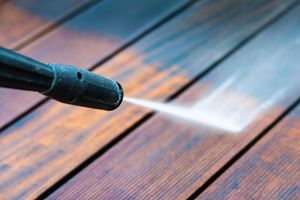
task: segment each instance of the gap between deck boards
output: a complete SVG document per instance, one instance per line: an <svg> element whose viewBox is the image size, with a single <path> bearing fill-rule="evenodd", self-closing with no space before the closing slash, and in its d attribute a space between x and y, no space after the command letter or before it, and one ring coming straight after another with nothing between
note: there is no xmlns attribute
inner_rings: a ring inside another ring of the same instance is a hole
<svg viewBox="0 0 300 200"><path fill-rule="evenodd" d="M260 133L252 140L224 165L220 167L220 169L212 176L201 186L188 198L188 200L192 200L197 198L199 196L211 185L224 173L236 162L244 155L262 139L274 128L276 127L276 125L286 118L296 107L300 105L300 97L281 114L270 124Z"/></svg>
<svg viewBox="0 0 300 200"><path fill-rule="evenodd" d="M59 17L54 21L53 22L48 24L44 27L41 27L44 25L40 24L42 26L36 27L33 28L41 29L36 32L33 30L32 34L28 32L22 39L21 41L17 41L16 44L12 44L7 47L14 50L20 50L29 44L40 38L50 32L54 29L59 26L83 12L87 10L96 4L101 2L104 0L90 0L75 8L73 9L68 13ZM10 0L4 0L0 2L0 9L4 9L2 7L11 2ZM29 34L28 36L26 35Z"/></svg>
<svg viewBox="0 0 300 200"><path fill-rule="evenodd" d="M50 25L39 32L35 34L26 40L17 45L17 46L12 49L16 50L19 50L23 48L29 44L42 37L56 28L60 26L71 19L79 15L89 9L95 5L99 3L102 3L103 0L92 0L84 4L68 14L62 17L56 21L52 24L50 24Z"/></svg>

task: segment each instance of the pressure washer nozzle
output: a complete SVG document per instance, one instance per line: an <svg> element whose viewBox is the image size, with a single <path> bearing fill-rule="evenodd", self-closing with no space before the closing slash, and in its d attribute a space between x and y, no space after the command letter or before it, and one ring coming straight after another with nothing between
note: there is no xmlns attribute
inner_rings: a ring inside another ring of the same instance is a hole
<svg viewBox="0 0 300 200"><path fill-rule="evenodd" d="M113 80L106 78L102 76L77 67L67 65L57 64L48 64L53 68L54 77L50 88L45 91L41 91L41 93L52 98L64 103L76 105L86 107L99 109L106 110L112 110L117 108L121 103L123 99L123 90L121 85L117 82Z"/></svg>
<svg viewBox="0 0 300 200"><path fill-rule="evenodd" d="M117 108L121 103L123 99L123 90L120 84L112 80L80 68L73 66L58 64L46 64L7 49L0 47L0 87L4 87L39 92L49 97L64 103L105 110L112 110Z"/></svg>

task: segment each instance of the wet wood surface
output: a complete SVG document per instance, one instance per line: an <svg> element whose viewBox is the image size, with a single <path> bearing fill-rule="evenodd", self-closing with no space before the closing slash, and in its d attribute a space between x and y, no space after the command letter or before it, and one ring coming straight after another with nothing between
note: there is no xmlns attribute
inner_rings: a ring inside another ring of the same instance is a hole
<svg viewBox="0 0 300 200"><path fill-rule="evenodd" d="M299 164L300 156L300 106L291 113L252 148L211 186L198 198L201 199L295 199L299 199L300 193L300 162Z"/></svg>
<svg viewBox="0 0 300 200"><path fill-rule="evenodd" d="M291 105L299 98L300 84L299 74L300 70L299 66L300 60L298 54L300 47L297 42L300 38L300 31L298 18L300 17L300 7L298 7L267 29L225 61L217 68L194 85L183 94L176 103L197 104L189 112L198 110L205 115L202 123L195 125L182 123L166 119L161 116L156 116L141 125L128 136L85 169L80 172L77 176L61 187L50 199L71 199L75 198L84 199L93 199L99 196L105 199L146 199L150 196L154 199L187 199L198 189L204 187L204 184L246 146L262 132ZM214 127L210 127L210 120L213 120Z"/></svg>
<svg viewBox="0 0 300 200"><path fill-rule="evenodd" d="M71 64L86 68L90 68L111 55L128 42L139 35L169 13L188 2L187 0L167 0L162 3L158 0L151 1L144 4L137 9L125 9L121 11L123 8L130 7L139 1L129 0L123 1L107 1L96 4L76 17L68 21L58 28L53 30L42 37L32 42L18 51L24 54L47 63L56 63ZM6 105L0 112L0 127L4 126L39 103L44 98L40 94L4 89L0 89L0 104ZM44 1L40 4L32 3L36 9L31 8L26 12L30 13L31 10L38 10L36 15L34 11L31 15L35 15L40 18L44 17L43 15L51 16L48 12L52 11L43 12L47 8ZM1 32L10 32L9 37L14 32L24 32L24 30L19 30L19 26L13 25L17 22L12 23L11 28L4 24L14 20L5 20L8 16L1 21L0 24L5 28L0 28ZM21 14L5 7L13 18L18 19ZM36 24L30 22L29 27L23 29L38 28ZM6 47L15 47L10 43L8 39L3 38L9 46ZM59 3L49 2L49 4L59 6ZM118 11L119 18L114 17ZM100 21L93 19L106 19ZM40 5L44 9L38 9ZM42 11L42 16L38 14ZM22 37L18 34L17 37Z"/></svg>
<svg viewBox="0 0 300 200"><path fill-rule="evenodd" d="M185 124L156 114L151 118L148 110L124 103L117 111L107 112L65 105L52 101L48 101L25 113L44 98L39 95L12 90L0 90L0 102L3 107L0 112L2 126L21 116L2 131L0 137L0 199L30 199L49 196L53 199L136 198L146 198L179 199L198 196L205 188L208 182L247 146L295 102L299 96L300 82L298 75L300 28L298 20L300 8L291 9L296 1L291 0L255 1L208 0L191 2L186 0L148 1L141 4L137 0L115 1L111 0L98 3L42 35L22 48L20 52L45 62L71 64L86 68L96 68L95 72L119 81L124 86L126 95L164 101L179 95L175 102L186 104L198 103L196 109L200 108L213 115L214 127L205 124L197 125ZM227 125L216 122L221 118L226 118ZM136 4L141 5L136 9L127 9ZM241 133L234 135L224 129ZM130 42L129 48L120 49Z"/></svg>

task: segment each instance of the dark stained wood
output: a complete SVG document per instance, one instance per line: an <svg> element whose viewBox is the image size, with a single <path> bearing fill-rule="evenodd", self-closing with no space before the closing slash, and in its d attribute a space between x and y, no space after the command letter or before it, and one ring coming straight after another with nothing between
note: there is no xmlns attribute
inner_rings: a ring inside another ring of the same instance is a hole
<svg viewBox="0 0 300 200"><path fill-rule="evenodd" d="M139 4L139 0L109 0L97 4L82 14L66 23L61 27L54 30L50 33L20 50L21 53L49 63L58 63L78 65L85 68L89 68L111 54L116 50L154 24L168 14L189 1L187 0L169 0L162 2L158 0L149 1L145 2L135 9L131 9L132 5ZM4 105L5 109L0 109L0 127L14 119L45 98L39 94L5 89L0 89L0 105ZM0 24L4 24L4 19L0 18ZM22 23L18 19L15 23L20 26L18 23ZM66 5L67 1L59 1ZM37 14L42 13L40 9ZM12 33L15 29L10 29ZM31 26L34 28L34 22ZM6 21L14 21L8 19ZM115 16L118 12L118 17Z"/></svg>
<svg viewBox="0 0 300 200"><path fill-rule="evenodd" d="M206 1L198 3L185 12L146 37L135 45L119 54L112 60L101 67L97 72L106 76L114 78L124 85L126 94L132 96L138 96L150 99L164 100L183 86L217 60L221 58L289 5L295 1L255 1L245 0L237 2L224 0L220 1ZM29 199L35 197L57 181L101 148L144 116L150 111L124 104L119 110L110 113L65 105L51 101L25 117L3 132L0 136L0 145L3 174L0 178L0 184L1 198L17 198L21 196ZM39 44L48 44L47 46L35 44L29 49L34 57L38 56L45 60L62 61L63 57L68 58L67 63L80 63L86 59L91 65L100 51L90 51L88 47L84 51L77 48L80 53L76 54L75 47L86 47L97 46L100 50L104 48L95 44L102 41L100 36L93 39L94 43L88 39L94 35L88 32L80 34L81 40L73 39L71 24L68 29L63 28L60 34L56 33L50 34L48 39L40 40ZM203 90L211 84L207 82L200 85ZM46 50L51 50L50 54L46 54ZM134 164L125 168L133 168ZM70 44L77 44L73 46L66 47ZM128 146L135 145L129 142ZM141 16L145 15L144 10ZM59 56L65 52L64 56Z"/></svg>
<svg viewBox="0 0 300 200"><path fill-rule="evenodd" d="M8 0L0 0L0 5L6 2L6 1L10 1Z"/></svg>
<svg viewBox="0 0 300 200"><path fill-rule="evenodd" d="M84 169L76 176L56 191L49 199L95 199L99 197L103 199L186 199L200 187L235 155L299 98L300 84L299 76L300 72L299 42L300 36L300 5L297 8L268 28L240 50L226 60L217 68L184 93L176 103L197 103L197 107L185 112L189 114L196 110L205 114L201 123L197 125L188 124L157 115L144 123L103 155ZM208 126L206 122L215 123L215 127ZM99 138L103 133L102 128L98 129ZM232 134L231 129L238 132ZM197 59L192 61L197 63ZM240 178L243 179L243 173Z"/></svg>
<svg viewBox="0 0 300 200"><path fill-rule="evenodd" d="M227 171L211 186L197 199L283 199L299 199L300 195L300 112L300 106L289 115L251 149Z"/></svg>
<svg viewBox="0 0 300 200"><path fill-rule="evenodd" d="M63 1L57 0L10 0L0 5L0 46L12 49L17 47L30 39L44 31L59 20L68 15L89 2L92 2L89 0L67 0ZM13 90L0 89L0 105L2 105L0 111L0 127L16 117L27 109L33 106L34 102L36 102L32 94L24 94L21 92L17 92ZM23 102L19 102L21 98ZM36 96L36 98L40 98Z"/></svg>
<svg viewBox="0 0 300 200"><path fill-rule="evenodd" d="M75 11L82 6L91 1L92 0L63 0L65 1L57 0L10 0L0 5L0 44L2 47L13 48L21 44L44 30L52 25L57 21L71 13Z"/></svg>

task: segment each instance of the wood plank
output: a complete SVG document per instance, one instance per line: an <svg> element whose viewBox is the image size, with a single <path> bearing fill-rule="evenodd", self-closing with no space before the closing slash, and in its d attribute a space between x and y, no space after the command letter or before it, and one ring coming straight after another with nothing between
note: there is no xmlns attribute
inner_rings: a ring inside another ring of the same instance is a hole
<svg viewBox="0 0 300 200"><path fill-rule="evenodd" d="M91 2L91 0L66 0L62 1L58 0L42 0L44 1L36 0L11 0L4 3L0 5L0 43L2 47L10 48L14 48L27 41L51 26L59 20L72 13L87 3Z"/></svg>
<svg viewBox="0 0 300 200"><path fill-rule="evenodd" d="M84 169L60 188L48 199L94 199L98 197L102 199L185 199L189 197L246 145L261 132L283 112L289 106L299 98L300 82L299 76L300 72L298 53L300 49L299 43L300 37L300 5L297 8L267 29L225 61L217 68L184 93L176 103L180 104L193 104L192 108L183 112L191 114L198 112L202 120L198 125L185 124L176 120L171 120L159 115L155 116L143 124L107 152ZM100 137L102 133L99 127L98 132ZM201 65L197 60L193 60L196 64ZM206 124L214 123L214 127ZM231 131L236 131L234 135Z"/></svg>
<svg viewBox="0 0 300 200"><path fill-rule="evenodd" d="M256 1L244 0L237 3L230 0L223 0L219 1L205 1L197 3L188 10L118 55L112 60L101 67L97 72L120 81L124 86L127 95L138 96L153 99L163 100L167 98L218 60L222 58L229 52L275 16L294 2L277 0L269 1ZM30 199L35 197L59 180L69 172L142 118L149 111L132 106L124 105L119 110L112 112L106 112L64 105L51 101L36 110L3 132L0 136L0 148L1 152L0 159L5 163L0 181L1 198L26 197ZM72 58L80 62L80 55ZM60 50L48 45L48 49ZM66 45L58 45L62 48ZM73 37L68 35L68 39Z"/></svg>
<svg viewBox="0 0 300 200"><path fill-rule="evenodd" d="M6 1L10 1L8 0L0 0L0 4L2 4L6 2Z"/></svg>
<svg viewBox="0 0 300 200"><path fill-rule="evenodd" d="M13 49L18 47L49 28L54 25L57 21L74 12L91 1L89 0L68 0L64 1L56 0L42 0L44 1L36 0L10 0L0 5L0 46ZM19 115L27 109L33 106L36 101L31 94L26 95L21 92L13 90L4 89L0 88L0 105L4 105L0 110L0 127L3 127L7 123ZM8 101L11 105L6 105ZM23 101L19 102L21 98Z"/></svg>
<svg viewBox="0 0 300 200"><path fill-rule="evenodd" d="M190 0L169 0L162 2L158 0L153 0L140 5L138 9L131 9L132 5L139 4L139 0L110 0L98 4L92 8L66 23L61 27L56 29L50 33L20 50L21 53L49 63L60 63L77 65L85 68L89 68L109 56L126 43L139 35L148 28L154 25L156 22L188 2ZM0 127L3 126L41 101L44 97L38 94L0 88L0 105L5 105L4 109L0 109ZM118 17L115 16L118 12Z"/></svg>
<svg viewBox="0 0 300 200"><path fill-rule="evenodd" d="M225 173L197 199L299 199L300 193L300 164L299 160L300 156L300 106L297 108L260 141Z"/></svg>

